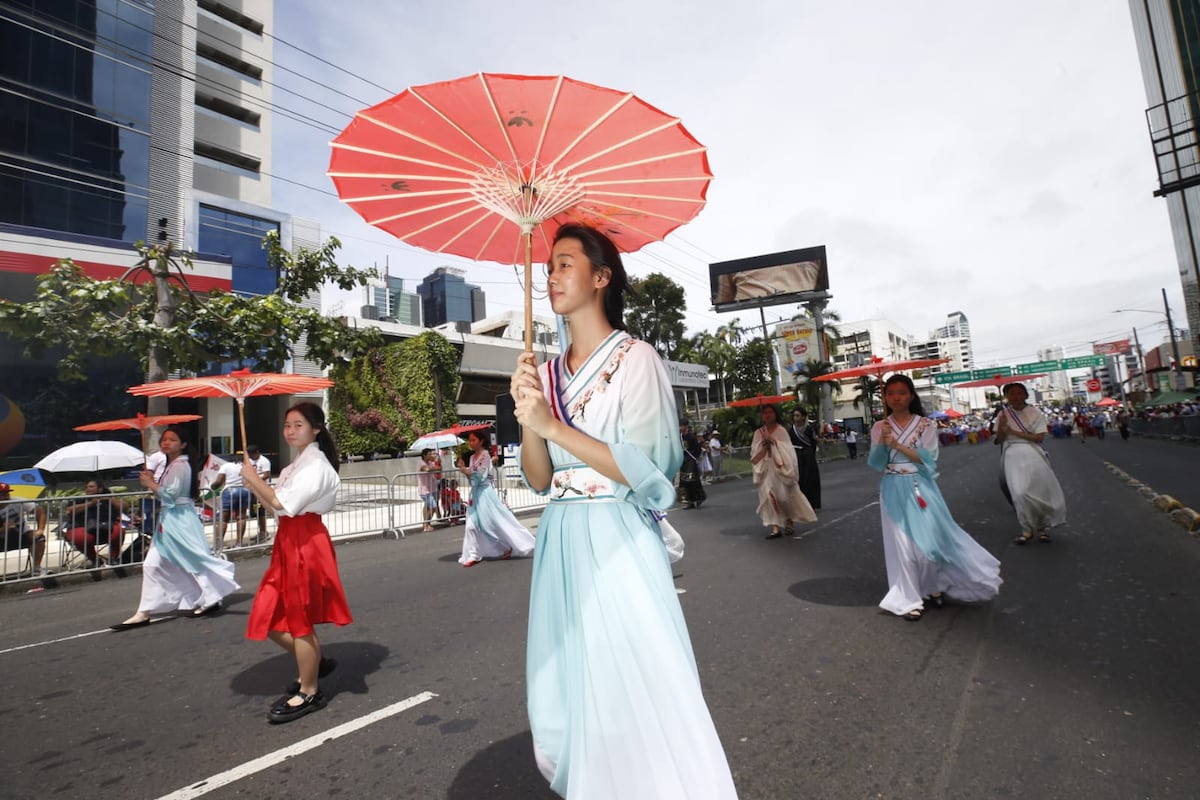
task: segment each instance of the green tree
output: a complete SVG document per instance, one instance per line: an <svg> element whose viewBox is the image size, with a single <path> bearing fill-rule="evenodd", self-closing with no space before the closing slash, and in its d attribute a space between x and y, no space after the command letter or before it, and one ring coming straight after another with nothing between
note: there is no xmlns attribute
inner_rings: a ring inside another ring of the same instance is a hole
<svg viewBox="0 0 1200 800"><path fill-rule="evenodd" d="M740 398L774 394L774 388L771 371L771 360L773 356L770 343L759 337L751 340L735 353L731 375L735 388L735 395Z"/></svg>
<svg viewBox="0 0 1200 800"><path fill-rule="evenodd" d="M815 412L815 419L819 424L828 420L820 420L819 410L821 406L821 393L823 385L829 385L834 394L840 394L842 390L840 382L835 380L824 382L813 380L819 377L835 371L832 362L809 359L795 373L797 391L803 398L804 405Z"/></svg>
<svg viewBox="0 0 1200 800"><path fill-rule="evenodd" d="M722 403L728 402L728 378L734 367L734 359L737 352L734 345L725 340L718 335L702 332L695 337L695 348L697 360L708 368L716 378L720 391L720 399Z"/></svg>
<svg viewBox="0 0 1200 800"><path fill-rule="evenodd" d="M193 292L187 283L192 264L188 256L164 247L137 246L139 259L120 279L94 280L70 260L62 260L39 278L35 299L24 304L0 299L0 330L24 342L26 356L39 356L53 348L63 349L57 370L63 379L84 380L86 366L95 358L133 354L151 380L162 380L172 371L199 372L213 362L254 362L268 370L278 370L292 355L293 345L304 339L308 358L325 367L381 342L377 328L355 329L296 302L330 281L344 290L363 285L375 272L339 266L334 257L341 243L332 238L318 250L301 250L294 255L281 248L277 234L271 233L264 240L269 262L280 278L275 292L259 296L246 296L214 290L203 296Z"/></svg>
<svg viewBox="0 0 1200 800"><path fill-rule="evenodd" d="M881 393L883 382L875 377L863 376L856 380L857 394L852 401L855 408L865 404L870 421L885 416L882 412L877 418L876 413L875 397ZM881 412L886 410L881 407Z"/></svg>
<svg viewBox="0 0 1200 800"><path fill-rule="evenodd" d="M332 376L336 383L329 391L330 407L329 424L341 450L350 455L368 455L375 452L401 452L422 433L446 427L457 421L455 403L460 381L458 352L445 337L433 330L419 336L383 346L335 367Z"/></svg>
<svg viewBox="0 0 1200 800"><path fill-rule="evenodd" d="M631 335L648 343L663 357L672 360L678 360L678 353L685 340L684 316L686 309L685 293L683 287L661 274L653 273L643 279L631 278L633 293L627 296L625 321Z"/></svg>

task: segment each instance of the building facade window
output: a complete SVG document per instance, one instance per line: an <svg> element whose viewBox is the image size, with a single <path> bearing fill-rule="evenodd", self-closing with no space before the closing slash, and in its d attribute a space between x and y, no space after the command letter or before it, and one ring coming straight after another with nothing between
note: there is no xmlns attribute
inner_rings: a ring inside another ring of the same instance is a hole
<svg viewBox="0 0 1200 800"><path fill-rule="evenodd" d="M268 258L268 254L262 241L268 232L279 232L280 227L278 222L201 204L199 214L198 249L202 253L227 256L232 259L232 290L241 294L263 295L274 291L278 283L278 277Z"/></svg>
<svg viewBox="0 0 1200 800"><path fill-rule="evenodd" d="M149 167L150 71L153 22L151 5L115 0L40 2L20 10L7 7L0 17L0 192L0 222L131 242L146 237Z"/></svg>

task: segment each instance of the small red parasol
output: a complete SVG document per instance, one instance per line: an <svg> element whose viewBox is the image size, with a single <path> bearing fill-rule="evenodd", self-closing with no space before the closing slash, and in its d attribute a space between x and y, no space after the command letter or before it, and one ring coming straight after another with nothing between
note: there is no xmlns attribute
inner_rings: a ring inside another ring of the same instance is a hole
<svg viewBox="0 0 1200 800"><path fill-rule="evenodd" d="M678 120L632 94L563 77L482 73L458 79L414 87L359 113L333 141L329 170L340 197L367 221L407 243L428 250L499 263L524 262L525 312L525 350L532 350L532 262L546 262L554 233L565 222L583 222L604 231L622 252L632 252L665 236L697 215L703 207L711 175L705 149Z"/></svg>
<svg viewBox="0 0 1200 800"><path fill-rule="evenodd" d="M885 373L904 371L939 365L948 362L950 358L932 359L907 359L895 361L888 361L873 355L870 361L860 366L839 370L812 378L813 381L827 381L866 377L881 379Z"/></svg>
<svg viewBox="0 0 1200 800"><path fill-rule="evenodd" d="M796 394L781 394L779 395L767 396L759 395L754 397L737 399L727 403L727 407L752 407L773 404L792 402L797 400Z"/></svg>
<svg viewBox="0 0 1200 800"><path fill-rule="evenodd" d="M129 389L129 393L140 396L179 397L199 398L229 396L237 401L243 449L246 443L244 412L245 397L292 394L313 391L333 386L333 381L327 378L306 376L297 374L255 373L246 368L222 375L163 381L136 386Z"/></svg>
<svg viewBox="0 0 1200 800"><path fill-rule="evenodd" d="M129 429L138 430L141 434L142 451L146 452L146 432L149 428L189 422L201 419L201 415L191 414L173 414L148 416L138 413L135 417L103 421L75 427L76 431L108 431Z"/></svg>

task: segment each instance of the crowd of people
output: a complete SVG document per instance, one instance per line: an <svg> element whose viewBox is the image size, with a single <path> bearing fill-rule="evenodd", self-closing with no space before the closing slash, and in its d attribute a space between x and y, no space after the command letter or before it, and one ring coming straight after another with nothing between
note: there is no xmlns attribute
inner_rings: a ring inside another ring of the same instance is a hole
<svg viewBox="0 0 1200 800"><path fill-rule="evenodd" d="M730 449L717 429L697 433L688 419L677 418L670 381L658 353L626 332L623 316L629 281L613 241L593 228L569 223L557 230L547 268L547 290L553 310L567 321L570 339L559 356L539 364L532 352L521 355L509 383L522 438L519 466L526 484L549 499L534 535L515 518L497 493L493 475L497 464L483 433L468 433L469 451L449 466L437 451L423 450L417 478L425 531L447 510L465 520L461 565L532 554L525 682L534 760L552 789L562 796L735 798L732 774L705 699L670 564L682 554L682 542L665 515L676 503L697 510L709 499L706 488L721 477ZM1066 500L1040 445L1063 420L1032 407L1022 383L1004 386L1005 404L992 418L940 423L927 415L909 377L893 374L882 386L886 415L870 428L868 465L880 473L879 504L887 588L879 607L914 623L947 601L988 602L1001 590L1000 563L955 522L937 484L940 445L993 440L1000 445L1002 471L1020 531L1016 542L1045 541L1066 518ZM338 450L319 406L303 401L287 410L282 435L298 455L273 484L250 458L222 473L241 544L251 502L278 518L275 545L249 614L247 639L270 639L294 658L297 676L267 711L269 723L288 723L326 706L319 682L338 666L323 654L315 626L353 622L324 515L332 511L340 482ZM209 617L237 587L232 562L213 556L194 508L196 465L184 430L170 427L161 438L161 456L138 476L153 500L145 511L153 532L137 611L113 629L143 628L164 612ZM818 454L834 431L820 431L799 407L786 417L764 404L749 447L757 509L767 540L800 535L797 526L816 522L823 501ZM94 561L97 546L119 542L120 529L88 521L122 516L129 509L97 480L69 508L73 544ZM844 431L849 457L857 458L859 431ZM471 488L467 504L452 483L455 470ZM33 532L6 524L5 535L33 540Z"/></svg>

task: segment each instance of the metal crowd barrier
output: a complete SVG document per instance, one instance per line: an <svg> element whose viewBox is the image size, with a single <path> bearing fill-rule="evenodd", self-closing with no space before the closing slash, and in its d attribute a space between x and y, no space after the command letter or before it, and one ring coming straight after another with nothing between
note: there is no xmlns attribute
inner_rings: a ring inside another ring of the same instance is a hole
<svg viewBox="0 0 1200 800"><path fill-rule="evenodd" d="M47 516L45 556L41 565L32 565L32 551L24 546L0 552L0 582L43 577L27 573L30 566L47 568L51 575L72 572L92 572L140 564L149 548L150 534L141 530L142 507L149 494L139 491L104 494L45 497L27 501L15 500L11 503L23 503L27 526L36 528L37 508L43 508ZM420 531L424 524L423 503L418 490L418 471L384 474L342 478L334 509L323 517L332 538L342 539L368 535L401 538L408 532ZM463 523L470 498L469 480L456 470L445 472L438 493L438 507L432 518L433 526L442 528ZM543 508L549 500L525 486L514 458L496 470L496 488L502 500L515 514ZM223 540L215 541L216 525L226 490L195 505L211 549L221 554L236 550L237 519L227 519ZM273 514L266 513L267 537L259 537L257 514L246 510L245 549L267 548L277 525ZM749 447L736 447L724 456L719 480L749 473ZM82 525L74 525L64 516L71 502L99 500L101 511L81 516ZM844 452L833 454L827 451L824 458L844 456ZM118 536L102 535L101 531L111 531L115 528Z"/></svg>

